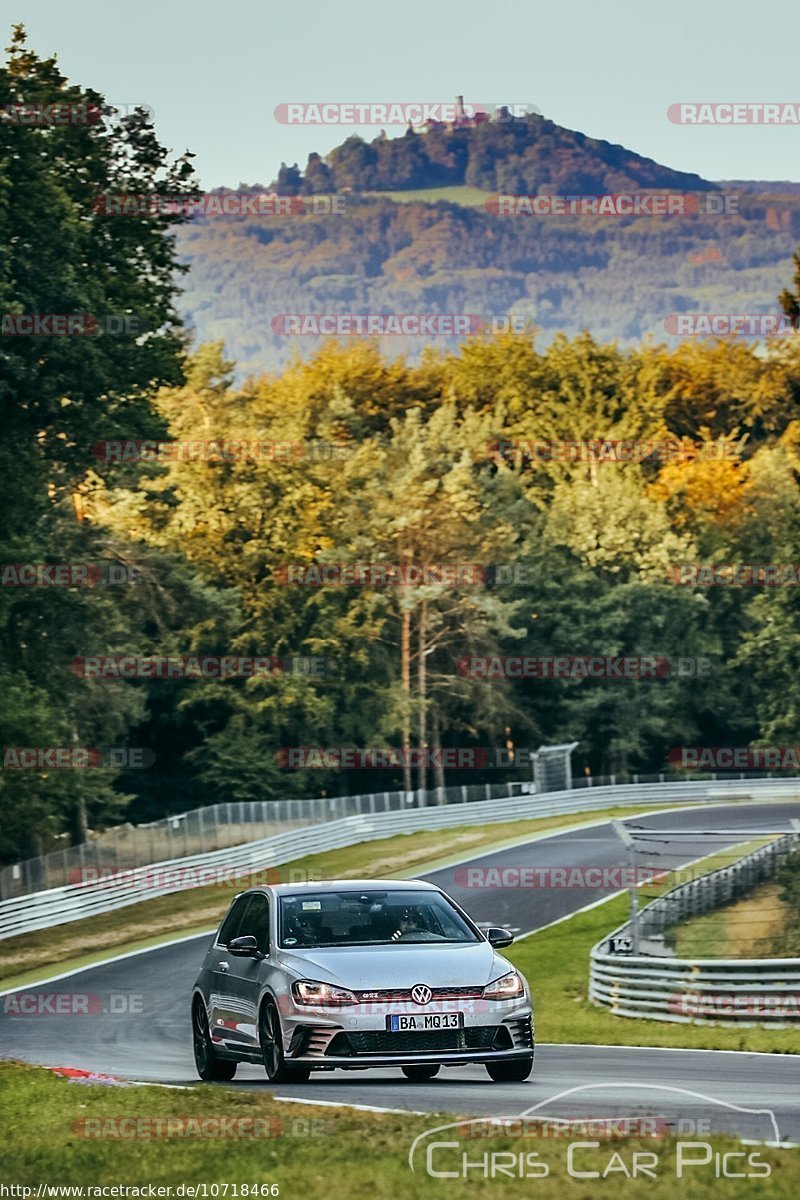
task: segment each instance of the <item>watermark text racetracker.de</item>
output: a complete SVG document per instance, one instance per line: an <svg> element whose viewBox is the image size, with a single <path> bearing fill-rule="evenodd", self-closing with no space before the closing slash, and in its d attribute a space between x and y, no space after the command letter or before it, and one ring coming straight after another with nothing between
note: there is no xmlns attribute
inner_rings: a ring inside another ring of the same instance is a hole
<svg viewBox="0 0 800 1200"><path fill-rule="evenodd" d="M466 889L507 889L518 890L599 889L615 892L638 886L663 882L669 873L661 868L645 866L587 866L537 867L520 864L497 867L466 866L455 869L452 876L454 885Z"/></svg>
<svg viewBox="0 0 800 1200"><path fill-rule="evenodd" d="M376 587L457 587L484 585L523 584L531 581L533 571L525 565L518 563L483 564L479 563L290 563L273 566L271 581L278 585L317 587L329 586Z"/></svg>
<svg viewBox="0 0 800 1200"><path fill-rule="evenodd" d="M577 655L531 655L517 654L476 656L458 659L456 663L458 673L466 677L486 679L522 679L555 680L600 679L610 681L635 681L669 677L690 678L707 677L713 673L715 662L709 657L671 657L667 655L605 655L599 654Z"/></svg>
<svg viewBox="0 0 800 1200"><path fill-rule="evenodd" d="M152 119L154 113L150 106L142 104L100 104L89 101L80 102L9 104L0 105L0 125L15 125L44 128L73 125L90 126L109 123L140 112Z"/></svg>
<svg viewBox="0 0 800 1200"><path fill-rule="evenodd" d="M747 435L736 441L723 437L708 441L696 441L688 437L618 439L614 438L574 439L517 438L513 439L498 439L487 444L486 452L489 459L514 463L518 462L615 463L720 461L738 461L747 439Z"/></svg>
<svg viewBox="0 0 800 1200"><path fill-rule="evenodd" d="M93 314L84 312L68 313L18 313L2 312L0 316L0 336L5 337L46 337L51 338L72 337L126 336L135 338L152 331L153 327L146 319L131 313L117 313Z"/></svg>
<svg viewBox="0 0 800 1200"><path fill-rule="evenodd" d="M669 750L668 759L671 766L684 770L741 771L779 771L800 772L800 746L759 747L733 746L714 747L710 746L679 746Z"/></svg>
<svg viewBox="0 0 800 1200"><path fill-rule="evenodd" d="M322 656L293 655L271 656L204 655L148 655L126 654L81 656L74 658L70 664L72 672L79 677L104 680L125 679L171 680L184 679L224 680L238 678L254 678L284 675L323 677L336 674L338 670L337 660Z"/></svg>
<svg viewBox="0 0 800 1200"><path fill-rule="evenodd" d="M495 314L464 313L396 312L348 313L336 312L279 313L273 316L271 326L273 333L281 337L307 336L312 337L380 337L389 336L412 337L445 337L458 338L492 333L523 332L530 323L530 318L521 313Z"/></svg>
<svg viewBox="0 0 800 1200"><path fill-rule="evenodd" d="M314 869L276 866L258 869L209 865L202 866L160 866L137 867L131 866L74 867L68 871L67 880L69 885L85 884L94 887L100 885L111 889L136 884L144 889L181 890L197 887L218 887L242 890L248 887L264 886L282 883L294 884L320 882L324 876Z"/></svg>
<svg viewBox="0 0 800 1200"><path fill-rule="evenodd" d="M271 320L272 332L279 336L309 336L313 337L342 336L382 336L463 337L483 332L487 320L479 314L449 313L321 313L277 313Z"/></svg>
<svg viewBox="0 0 800 1200"><path fill-rule="evenodd" d="M714 103L680 102L671 104L667 110L667 117L673 124L690 125L775 125L800 126L800 102L753 102L727 101Z"/></svg>
<svg viewBox="0 0 800 1200"><path fill-rule="evenodd" d="M528 102L499 103L491 102L464 102L461 96L451 101L370 102L366 101L346 102L325 101L321 102L285 102L275 106L274 117L277 123L288 125L375 125L379 126L462 125L480 124L493 118L498 121L520 119L528 115L542 115L537 106Z"/></svg>
<svg viewBox="0 0 800 1200"><path fill-rule="evenodd" d="M342 215L346 212L347 194L294 195L263 191L239 192L233 190L206 193L194 192L165 194L157 193L105 193L95 196L91 203L94 215L108 217L175 216L190 218L199 217L277 217Z"/></svg>
<svg viewBox="0 0 800 1200"><path fill-rule="evenodd" d="M798 321L782 313L735 313L713 312L690 312L686 313L673 313L664 318L663 325L667 334L678 337L761 338L765 339L784 338L797 333Z"/></svg>
<svg viewBox="0 0 800 1200"><path fill-rule="evenodd" d="M322 1118L297 1117L283 1118L271 1116L181 1115L117 1115L111 1113L76 1119L71 1126L72 1133L80 1137L89 1139L134 1140L238 1140L273 1139L283 1137L322 1137L334 1134L332 1123Z"/></svg>
<svg viewBox="0 0 800 1200"><path fill-rule="evenodd" d="M345 459L352 454L352 447L346 444L331 442L325 439L293 440L261 439L243 436L169 441L134 439L106 439L92 444L93 458L106 463L205 463L210 464L235 463L278 463L321 462Z"/></svg>
<svg viewBox="0 0 800 1200"><path fill-rule="evenodd" d="M648 865L604 865L540 867L522 863L485 867L472 865L459 867L452 871L452 885L465 889L540 890L605 890L613 892L622 891L634 887L659 886L669 881L671 887L701 878L706 872L702 866L671 869Z"/></svg>
<svg viewBox="0 0 800 1200"><path fill-rule="evenodd" d="M501 194L489 197L484 206L487 212L496 216L567 216L654 217L700 215L721 216L739 213L739 194L710 192L684 194L672 192L609 193L580 195L570 194Z"/></svg>
<svg viewBox="0 0 800 1200"><path fill-rule="evenodd" d="M800 563L682 563L672 565L667 572L669 582L683 586L710 587L714 586L731 587L743 586L756 587L800 586Z"/></svg>
<svg viewBox="0 0 800 1200"><path fill-rule="evenodd" d="M96 563L54 563L0 563L0 587L37 587L52 588L93 587L99 585L139 584L142 580L142 573L139 568L118 562Z"/></svg>
<svg viewBox="0 0 800 1200"><path fill-rule="evenodd" d="M39 990L11 991L0 997L0 1016L11 1018L29 1018L115 1016L127 1016L142 1014L145 1010L143 993L129 992L51 992Z"/></svg>
<svg viewBox="0 0 800 1200"><path fill-rule="evenodd" d="M536 751L528 748L448 746L401 749L389 746L374 746L361 748L349 746L309 746L282 747L274 753L278 767L289 769L377 770L394 769L407 766L413 769L485 770L490 769L505 770L530 769L536 760Z"/></svg>
<svg viewBox="0 0 800 1200"><path fill-rule="evenodd" d="M773 993L763 994L703 992L684 992L668 996L668 1010L674 1014L700 1020L722 1021L740 1018L760 1020L767 1018L779 1020L800 1017L800 993Z"/></svg>
<svg viewBox="0 0 800 1200"><path fill-rule="evenodd" d="M157 756L150 748L125 746L119 747L52 746L3 746L3 769L31 770L42 771L72 769L146 769L154 765Z"/></svg>

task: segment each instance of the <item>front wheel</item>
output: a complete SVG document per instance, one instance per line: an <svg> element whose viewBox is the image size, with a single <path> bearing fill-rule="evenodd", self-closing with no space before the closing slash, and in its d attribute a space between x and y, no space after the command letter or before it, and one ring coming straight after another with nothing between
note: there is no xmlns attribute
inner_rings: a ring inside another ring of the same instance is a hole
<svg viewBox="0 0 800 1200"><path fill-rule="evenodd" d="M504 1061L489 1062L485 1064L488 1074L493 1082L522 1082L530 1076L533 1066L534 1058L532 1054L523 1059Z"/></svg>
<svg viewBox="0 0 800 1200"><path fill-rule="evenodd" d="M305 1083L310 1077L310 1068L289 1065L285 1060L278 1011L273 1001L267 1000L262 1006L259 1022L259 1037L265 1070L269 1081L273 1083Z"/></svg>
<svg viewBox="0 0 800 1200"><path fill-rule="evenodd" d="M238 1064L234 1061L219 1058L214 1051L211 1041L207 1015L204 1003L198 999L194 1004L192 1013L193 1047L197 1073L202 1081L231 1081L235 1075Z"/></svg>
<svg viewBox="0 0 800 1200"><path fill-rule="evenodd" d="M403 1074L412 1082L425 1082L435 1077L440 1072L440 1065L434 1064L422 1064L418 1065L406 1066L401 1068Z"/></svg>

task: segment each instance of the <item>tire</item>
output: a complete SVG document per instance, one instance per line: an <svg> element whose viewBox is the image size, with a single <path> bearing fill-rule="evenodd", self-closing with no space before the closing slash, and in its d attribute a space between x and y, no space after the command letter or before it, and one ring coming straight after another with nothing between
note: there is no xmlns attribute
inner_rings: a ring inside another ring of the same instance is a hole
<svg viewBox="0 0 800 1200"><path fill-rule="evenodd" d="M532 1073L534 1057L532 1054L523 1059L491 1062L485 1064L488 1074L493 1082L504 1083L525 1081Z"/></svg>
<svg viewBox="0 0 800 1200"><path fill-rule="evenodd" d="M310 1068L287 1064L284 1056L278 1011L273 1001L268 999L263 1003L259 1016L259 1040L266 1074L270 1083L306 1083L310 1075Z"/></svg>
<svg viewBox="0 0 800 1200"><path fill-rule="evenodd" d="M237 1067L236 1061L219 1058L212 1047L207 1015L204 1003L197 998L192 1007L192 1022L194 1057L198 1075L202 1081L229 1081L234 1078Z"/></svg>
<svg viewBox="0 0 800 1200"><path fill-rule="evenodd" d="M435 1077L440 1072L440 1065L435 1064L415 1065L402 1067L401 1069L406 1078L413 1082L425 1082Z"/></svg>

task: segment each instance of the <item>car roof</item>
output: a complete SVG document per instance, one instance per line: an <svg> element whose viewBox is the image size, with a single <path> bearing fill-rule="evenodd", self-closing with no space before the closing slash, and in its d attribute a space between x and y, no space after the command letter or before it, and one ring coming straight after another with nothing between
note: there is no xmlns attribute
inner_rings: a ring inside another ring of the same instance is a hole
<svg viewBox="0 0 800 1200"><path fill-rule="evenodd" d="M396 891L419 890L441 891L436 885L422 880L382 880L378 879L362 880L344 879L346 880L328 880L304 883L265 885L247 889L248 892L270 892L278 896L308 892L321 893L348 891Z"/></svg>

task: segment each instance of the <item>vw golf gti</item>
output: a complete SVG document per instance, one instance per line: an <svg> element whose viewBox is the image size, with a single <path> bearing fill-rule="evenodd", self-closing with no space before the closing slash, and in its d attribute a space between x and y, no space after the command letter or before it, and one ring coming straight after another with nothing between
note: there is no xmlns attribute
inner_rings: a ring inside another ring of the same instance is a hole
<svg viewBox="0 0 800 1200"><path fill-rule="evenodd" d="M251 888L234 899L206 955L191 998L194 1058L201 1080L232 1080L239 1063L262 1063L271 1082L306 1082L312 1070L400 1067L409 1080L432 1079L443 1066L483 1063L492 1081L524 1081L531 1073L534 1054L533 1006L526 980L497 951L514 940L507 930L495 928L483 933L460 907L436 885L418 881L348 881Z"/></svg>

